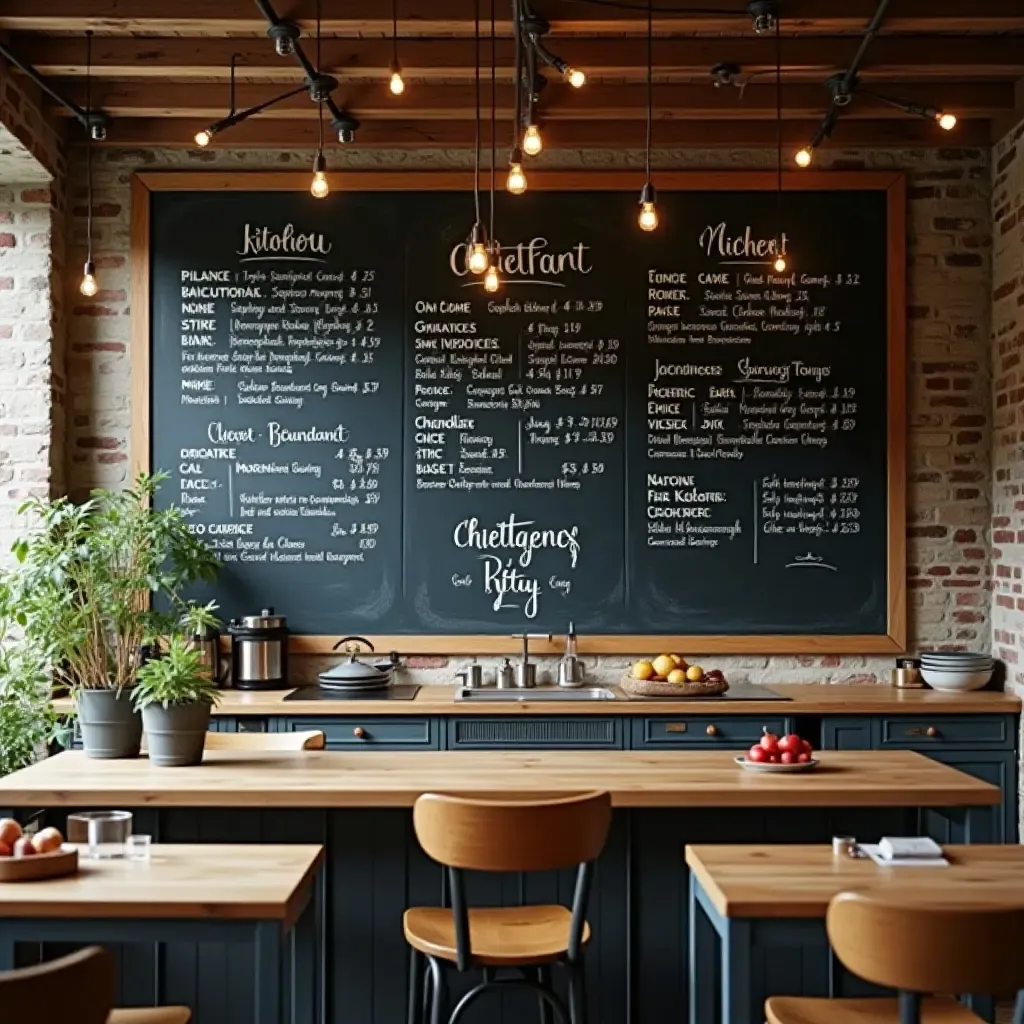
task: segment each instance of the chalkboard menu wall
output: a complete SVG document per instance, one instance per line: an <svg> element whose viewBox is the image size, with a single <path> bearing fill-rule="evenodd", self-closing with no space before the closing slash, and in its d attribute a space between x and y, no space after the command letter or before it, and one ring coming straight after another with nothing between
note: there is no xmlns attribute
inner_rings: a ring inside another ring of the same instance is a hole
<svg viewBox="0 0 1024 1024"><path fill-rule="evenodd" d="M136 453L170 474L159 500L177 503L225 563L215 595L226 617L274 604L300 634L398 637L415 647L487 649L487 639L522 631L563 633L569 620L606 650L633 650L644 635L684 636L717 650L893 650L903 646L902 180L892 175L813 175L784 197L780 222L771 182L760 175L668 175L659 184L660 230L646 235L636 225L632 176L551 174L522 197L498 196L497 233L503 244L501 290L491 295L464 268L464 242L473 207L461 175L352 175L323 202L274 175L212 191L205 175L146 175L136 188L136 235L149 260L138 269L136 398L149 404L148 435L137 439ZM781 275L771 265L780 248L790 264Z"/></svg>

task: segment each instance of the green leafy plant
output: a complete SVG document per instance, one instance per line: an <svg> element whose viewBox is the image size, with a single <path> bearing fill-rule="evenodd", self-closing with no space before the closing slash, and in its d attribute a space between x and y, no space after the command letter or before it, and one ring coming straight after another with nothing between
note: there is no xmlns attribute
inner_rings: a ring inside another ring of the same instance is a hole
<svg viewBox="0 0 1024 1024"><path fill-rule="evenodd" d="M88 501L78 505L66 498L29 500L19 510L30 518L31 530L12 547L18 564L8 576L1 610L13 616L31 647L54 674L55 681L70 688L122 688L136 683L138 648L176 630L189 607L183 595L190 584L214 581L220 563L206 544L191 533L180 508L154 508L153 499L166 474L142 475L125 491L95 490Z"/></svg>
<svg viewBox="0 0 1024 1024"><path fill-rule="evenodd" d="M216 704L220 698L220 694L214 682L208 677L199 651L191 647L185 637L173 634L169 639L165 650L160 657L149 661L138 669L136 683L132 695L135 706L140 710L152 704L158 704L166 708L173 705Z"/></svg>

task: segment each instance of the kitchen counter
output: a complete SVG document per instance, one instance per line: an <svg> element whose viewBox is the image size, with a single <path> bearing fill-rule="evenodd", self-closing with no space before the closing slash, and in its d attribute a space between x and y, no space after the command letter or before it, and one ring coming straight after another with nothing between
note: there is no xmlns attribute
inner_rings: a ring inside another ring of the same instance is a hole
<svg viewBox="0 0 1024 1024"><path fill-rule="evenodd" d="M746 700L733 701L710 698L683 700L631 700L613 686L620 699L613 701L562 701L454 702L454 686L423 686L413 701L385 700L284 701L290 690L262 691L224 690L214 715L243 717L247 716L314 715L320 716L371 715L629 715L712 713L716 715L777 713L796 714L1018 714L1021 709L1021 700L1012 694L994 691L953 693L925 689L903 690L883 685L857 685L773 684L768 688L788 698L787 702ZM56 702L59 711L71 710L70 700Z"/></svg>
<svg viewBox="0 0 1024 1024"><path fill-rule="evenodd" d="M728 751L617 752L613 756L597 751L477 751L379 752L370 759L358 753L336 752L259 753L209 750L201 766L184 769L156 769L146 760L90 760L78 751L64 752L0 779L0 806L82 807L355 808L410 807L422 793L431 791L528 799L593 790L609 790L617 808L855 808L984 807L1000 803L1000 789L912 751L823 751L819 769L801 774L761 773L741 769Z"/></svg>

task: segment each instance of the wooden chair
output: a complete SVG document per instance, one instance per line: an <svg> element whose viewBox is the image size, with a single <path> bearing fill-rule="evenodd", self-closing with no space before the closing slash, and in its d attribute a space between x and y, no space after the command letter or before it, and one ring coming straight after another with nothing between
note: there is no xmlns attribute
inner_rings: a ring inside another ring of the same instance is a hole
<svg viewBox="0 0 1024 1024"><path fill-rule="evenodd" d="M611 819L611 803L608 793L592 793L555 800L536 802L506 802L427 794L416 800L413 817L416 836L427 855L448 869L452 908L409 908L403 916L404 935L411 949L408 1014L408 1024L425 1024L429 1004L429 1024L442 1024L442 1012L447 1013L447 969L482 970L482 981L466 993L451 1012L448 1024L455 1024L469 1006L484 993L512 988L533 990L539 998L542 1024L551 1024L553 1017L576 1024L585 1023L583 950L591 935L586 915L594 862L604 847ZM572 867L578 869L572 909L557 905L469 909L466 902L464 871L521 872L557 870ZM551 965L558 965L568 973L570 1005L566 1006L552 987ZM513 977L497 977L500 969L512 969Z"/></svg>
<svg viewBox="0 0 1024 1024"><path fill-rule="evenodd" d="M73 1019L76 1024L106 1024L113 1002L115 993L115 971L113 957L103 948L91 946L57 960L35 966L0 973L0 1017L5 1021L31 1021L35 1024L64 1024Z"/></svg>
<svg viewBox="0 0 1024 1024"><path fill-rule="evenodd" d="M248 732L229 733L211 732L206 737L206 750L216 750L259 751L263 752L282 751L321 750L325 748L325 735L322 731L310 730L311 731L276 733Z"/></svg>
<svg viewBox="0 0 1024 1024"><path fill-rule="evenodd" d="M824 999L772 997L764 1004L769 1024L922 1024L981 1024L981 1019L965 1006L951 998L921 998L932 993L1007 995L1024 988L1024 907L1002 906L942 892L941 869L937 868L935 895L927 901L893 901L878 893L841 893L830 902L826 921L829 938L837 957L851 972L872 983L898 990L898 999ZM1018 999L1013 1024L1024 1024L1024 999Z"/></svg>

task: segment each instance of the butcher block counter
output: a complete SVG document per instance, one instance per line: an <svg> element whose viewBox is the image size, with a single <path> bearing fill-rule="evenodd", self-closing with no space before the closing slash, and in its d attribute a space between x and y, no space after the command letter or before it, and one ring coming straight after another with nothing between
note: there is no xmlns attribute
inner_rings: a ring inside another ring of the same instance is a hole
<svg viewBox="0 0 1024 1024"><path fill-rule="evenodd" d="M0 780L0 804L22 806L225 807L285 808L410 807L424 791L523 799L593 790L610 791L615 806L684 808L973 807L995 805L1002 799L998 788L911 751L824 753L817 769L797 774L751 772L740 768L728 751L645 752L625 751L612 758L599 752L550 751L539 754L488 751L384 752L369 760L360 754L323 751L256 753L249 751L210 750L201 765L190 769L156 769L146 760L89 760L79 751L64 752Z"/></svg>

